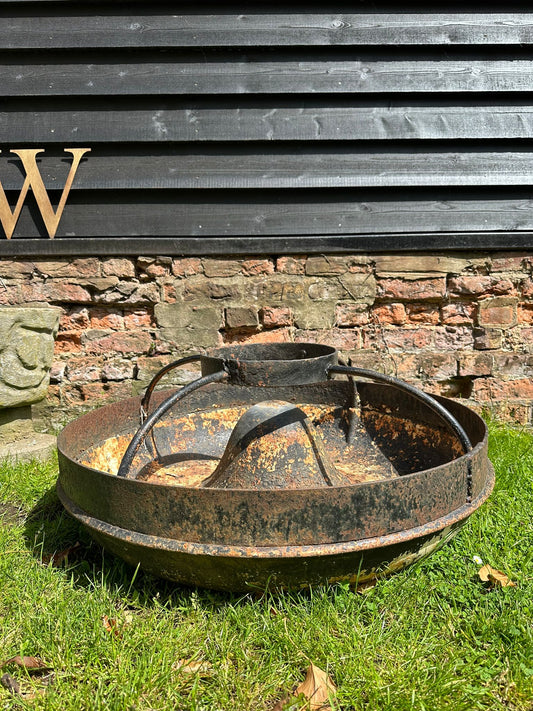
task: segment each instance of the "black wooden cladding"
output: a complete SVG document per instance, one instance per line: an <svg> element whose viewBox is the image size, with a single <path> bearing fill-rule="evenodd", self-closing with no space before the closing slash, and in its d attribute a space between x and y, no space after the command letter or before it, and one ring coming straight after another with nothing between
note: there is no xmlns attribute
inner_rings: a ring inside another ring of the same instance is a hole
<svg viewBox="0 0 533 711"><path fill-rule="evenodd" d="M39 162L46 188L57 196L64 183L71 160L63 148L86 147L93 149L80 164L55 240L49 240L35 205L28 199L11 240L0 239L0 254L221 254L428 249L525 248L533 246L533 47L533 11L515 4L438 3L433 10L412 3L401 12L388 2L334 3L325 8L316 3L228 3L223 6L205 3L0 1L0 178L13 208L22 184L20 162L7 151L24 147L46 149Z"/></svg>

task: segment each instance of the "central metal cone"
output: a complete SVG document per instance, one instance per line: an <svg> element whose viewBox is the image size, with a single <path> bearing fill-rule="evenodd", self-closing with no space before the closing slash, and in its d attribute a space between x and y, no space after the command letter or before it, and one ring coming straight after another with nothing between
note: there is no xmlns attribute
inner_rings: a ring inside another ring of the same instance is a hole
<svg viewBox="0 0 533 711"><path fill-rule="evenodd" d="M349 480L336 470L324 449L319 436L313 424L301 409L287 402L279 401L266 401L253 406L243 414L235 426L219 464L211 476L203 483L204 487L228 489L253 489L312 488L350 484Z"/></svg>

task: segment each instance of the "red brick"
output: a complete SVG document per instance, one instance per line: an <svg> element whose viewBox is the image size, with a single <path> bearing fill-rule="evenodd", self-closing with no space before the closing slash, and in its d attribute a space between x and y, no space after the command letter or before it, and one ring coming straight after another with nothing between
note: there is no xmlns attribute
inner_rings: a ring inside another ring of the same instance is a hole
<svg viewBox="0 0 533 711"><path fill-rule="evenodd" d="M270 259L262 258L264 259L247 259L242 261L241 265L241 269L244 275L248 276L252 276L268 274L273 274L275 270L274 262Z"/></svg>
<svg viewBox="0 0 533 711"><path fill-rule="evenodd" d="M491 350L500 348L502 344L503 338L502 332L497 329L485 328L473 328L474 344L474 348L477 350Z"/></svg>
<svg viewBox="0 0 533 711"><path fill-rule="evenodd" d="M510 378L520 378L531 377L533 374L533 355L520 353L496 353L494 356L494 368L495 374L505 379Z"/></svg>
<svg viewBox="0 0 533 711"><path fill-rule="evenodd" d="M343 329L335 328L326 330L297 330L294 340L297 342L308 342L329 345L342 351L360 350L361 346L361 334L359 330L355 329Z"/></svg>
<svg viewBox="0 0 533 711"><path fill-rule="evenodd" d="M440 311L436 306L420 304L407 304L405 308L407 316L407 320L412 323L423 323L435 325L439 324L440 320Z"/></svg>
<svg viewBox="0 0 533 711"><path fill-rule="evenodd" d="M291 342L293 340L292 335L292 329L288 327L264 331L252 334L248 334L241 332L231 332L224 335L224 343L230 344L235 343L251 343L249 344L262 343Z"/></svg>
<svg viewBox="0 0 533 711"><path fill-rule="evenodd" d="M477 353L460 353L458 360L458 375L462 377L467 376L473 376L477 377L490 375L492 374L494 359L492 353Z"/></svg>
<svg viewBox="0 0 533 711"><path fill-rule="evenodd" d="M0 283L0 305L13 305L21 303L27 303L29 300L23 298L21 294L21 290L19 285L14 286L4 283L5 284Z"/></svg>
<svg viewBox="0 0 533 711"><path fill-rule="evenodd" d="M506 297L493 297L495 298L485 299L479 303L479 308L478 321L480 326L509 327L517 324L517 299Z"/></svg>
<svg viewBox="0 0 533 711"><path fill-rule="evenodd" d="M145 265L138 264L139 271L144 273L144 274L152 279L160 278L170 275L171 265L158 263L156 260L154 263Z"/></svg>
<svg viewBox="0 0 533 711"><path fill-rule="evenodd" d="M266 307L261 309L260 314L261 322L265 328L269 328L292 325L293 321L293 315L290 308L280 307Z"/></svg>
<svg viewBox="0 0 533 711"><path fill-rule="evenodd" d="M90 321L87 307L82 307L78 306L69 309L67 312L62 314L60 318L59 331L73 331L86 329L89 325Z"/></svg>
<svg viewBox="0 0 533 711"><path fill-rule="evenodd" d="M459 276L450 278L448 282L448 289L451 295L468 296L479 296L491 294L496 295L511 294L515 292L515 288L512 281L507 278L495 276L474 275L470 276Z"/></svg>
<svg viewBox="0 0 533 711"><path fill-rule="evenodd" d="M234 276L240 272L241 267L240 262L236 260L218 259L203 259L203 266L204 272L207 277L229 277Z"/></svg>
<svg viewBox="0 0 533 711"><path fill-rule="evenodd" d="M276 260L276 271L279 272L292 275L303 275L305 272L306 257L302 256L289 256L285 257L281 257Z"/></svg>
<svg viewBox="0 0 533 711"><path fill-rule="evenodd" d="M104 363L101 370L101 376L103 381L122 381L133 378L134 374L135 366L131 361L113 359L115 360Z"/></svg>
<svg viewBox="0 0 533 711"><path fill-rule="evenodd" d="M477 411L481 416L487 408L493 417L503 421L512 422L518 425L530 425L532 413L530 403L521 403L516 401L512 402L497 402L483 403L482 406L475 403L469 403L469 407Z"/></svg>
<svg viewBox="0 0 533 711"><path fill-rule="evenodd" d="M95 302L101 304L113 304L117 303L126 304L157 304L160 300L158 285L153 282L142 284L138 282L120 281L115 288L102 294L96 294L94 298Z"/></svg>
<svg viewBox="0 0 533 711"><path fill-rule="evenodd" d="M374 329L364 329L363 340L363 347L368 348L374 345L380 348L387 347L392 349L407 350L417 350L423 348L427 348L432 345L434 335L432 330L428 328L411 328L391 327L393 328Z"/></svg>
<svg viewBox="0 0 533 711"><path fill-rule="evenodd" d="M517 400L528 400L533 398L533 379L527 378L505 381L494 378L479 378L474 381L473 397L481 401L488 401L492 400L501 401L516 399Z"/></svg>
<svg viewBox="0 0 533 711"><path fill-rule="evenodd" d="M182 258L172 260L172 274L179 278L184 278L203 273L202 264L201 259L197 258Z"/></svg>
<svg viewBox="0 0 533 711"><path fill-rule="evenodd" d="M98 258L82 258L70 260L69 259L52 261L43 259L33 260L37 271L45 276L57 278L66 277L96 277L100 276L100 263Z"/></svg>
<svg viewBox="0 0 533 711"><path fill-rule="evenodd" d="M517 311L517 319L518 323L533 324L533 304L519 304Z"/></svg>
<svg viewBox="0 0 533 711"><path fill-rule="evenodd" d="M378 296L382 298L400 299L409 301L422 300L441 300L446 295L446 281L444 276L438 277L425 277L419 276L415 279L387 278L382 277L377 279Z"/></svg>
<svg viewBox="0 0 533 711"><path fill-rule="evenodd" d="M375 350L358 350L350 352L349 364L355 367L363 368L377 371L381 373L397 376L398 370L398 361L393 354L389 354L385 352L378 352Z"/></svg>
<svg viewBox="0 0 533 711"><path fill-rule="evenodd" d="M78 352L81 351L81 333L78 331L65 331L57 334L55 343L54 354Z"/></svg>
<svg viewBox="0 0 533 711"><path fill-rule="evenodd" d="M61 406L61 394L60 385L51 383L48 388L47 394L45 400L42 402L48 407L50 407L57 411ZM32 407L35 408L35 405Z"/></svg>
<svg viewBox="0 0 533 711"><path fill-rule="evenodd" d="M120 330L124 329L124 320L121 312L116 312L101 308L93 308L89 310L90 328L97 329L105 329Z"/></svg>
<svg viewBox="0 0 533 711"><path fill-rule="evenodd" d="M466 326L447 326L445 327L437 327L435 330L435 337L434 342L435 348L441 351L454 350L466 350L472 348L474 341L472 329Z"/></svg>
<svg viewBox="0 0 533 711"><path fill-rule="evenodd" d="M457 359L455 355L448 353L427 353L418 356L418 375L424 379L435 380L442 380L457 377Z"/></svg>
<svg viewBox="0 0 533 711"><path fill-rule="evenodd" d="M85 356L77 358L70 358L67 363L65 371L65 377L70 383L83 382L100 381L103 359L93 357Z"/></svg>
<svg viewBox="0 0 533 711"><path fill-rule="evenodd" d="M109 353L126 354L144 354L149 351L152 343L152 338L150 334L144 331L132 332L117 332L105 335L98 331L93 332L89 331L84 335L83 344L86 352L92 354L105 354Z"/></svg>
<svg viewBox="0 0 533 711"><path fill-rule="evenodd" d="M144 310L139 310L131 311L125 310L123 319L125 330L134 330L145 327L150 328L155 327L155 323L153 315L151 312Z"/></svg>
<svg viewBox="0 0 533 711"><path fill-rule="evenodd" d="M25 302L44 302L87 303L91 303L91 296L89 291L76 284L57 280L50 280L46 282L38 282L27 284L23 284L21 288L23 298Z"/></svg>
<svg viewBox="0 0 533 711"><path fill-rule="evenodd" d="M491 272L511 272L523 270L526 266L526 255L500 254L502 255L493 255L491 261Z"/></svg>
<svg viewBox="0 0 533 711"><path fill-rule="evenodd" d="M407 320L406 310L404 305L400 303L393 303L391 304L387 304L374 307L372 311L372 317L376 319L379 323L401 325L405 324Z"/></svg>
<svg viewBox="0 0 533 711"><path fill-rule="evenodd" d="M63 395L66 399L70 400L72 404L82 404L89 403L92 405L96 405L105 401L110 402L123 399L131 396L132 392L130 383L112 382L105 383L101 382L95 382L93 383L78 384L68 392L65 388Z"/></svg>
<svg viewBox="0 0 533 711"><path fill-rule="evenodd" d="M124 258L111 258L103 261L102 266L102 274L105 276L115 276L123 278L135 277L136 272L133 260Z"/></svg>
<svg viewBox="0 0 533 711"><path fill-rule="evenodd" d="M369 323L370 318L368 310L364 308L362 308L360 304L356 304L349 302L336 304L335 315L335 324L340 327L351 327L364 325Z"/></svg>
<svg viewBox="0 0 533 711"><path fill-rule="evenodd" d="M473 323L476 316L476 308L475 304L467 302L453 302L442 307L442 320L445 325L468 325Z"/></svg>

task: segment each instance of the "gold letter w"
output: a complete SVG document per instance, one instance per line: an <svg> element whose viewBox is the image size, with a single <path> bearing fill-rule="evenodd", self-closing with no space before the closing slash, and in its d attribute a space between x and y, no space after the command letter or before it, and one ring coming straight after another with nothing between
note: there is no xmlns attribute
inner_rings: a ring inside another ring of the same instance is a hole
<svg viewBox="0 0 533 711"><path fill-rule="evenodd" d="M73 161L56 211L54 211L37 164L36 157L39 153L43 153L43 149L28 149L10 150L10 153L16 154L22 161L26 175L16 206L12 212L7 200L3 187L0 181L0 220L8 240L11 238L20 215L29 187L31 187L50 239L54 238L78 167L81 159L85 153L90 152L89 148L63 149L73 155Z"/></svg>

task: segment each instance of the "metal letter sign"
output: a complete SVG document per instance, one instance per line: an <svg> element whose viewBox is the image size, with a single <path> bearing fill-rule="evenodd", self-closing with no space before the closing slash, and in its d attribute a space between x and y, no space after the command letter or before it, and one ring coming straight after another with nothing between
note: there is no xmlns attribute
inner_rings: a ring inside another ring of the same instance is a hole
<svg viewBox="0 0 533 711"><path fill-rule="evenodd" d="M73 160L58 206L55 212L53 208L37 164L36 156L45 149L21 149L9 151L21 159L26 175L15 207L12 212L3 187L0 181L0 220L7 239L11 239L22 209L29 188L31 187L42 218L50 239L54 238L79 164L84 154L90 152L91 148L65 148L65 152L72 153Z"/></svg>

